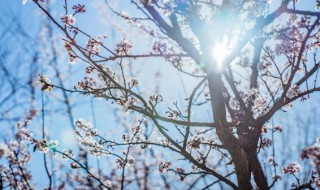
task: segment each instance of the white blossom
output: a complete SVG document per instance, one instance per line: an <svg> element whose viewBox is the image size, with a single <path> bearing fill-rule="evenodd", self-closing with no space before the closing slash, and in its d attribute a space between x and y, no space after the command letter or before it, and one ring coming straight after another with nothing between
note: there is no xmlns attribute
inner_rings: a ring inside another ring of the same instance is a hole
<svg viewBox="0 0 320 190"><path fill-rule="evenodd" d="M116 45L116 53L119 55L124 55L128 54L132 47L132 44L127 40L125 39L123 40L119 43Z"/></svg>
<svg viewBox="0 0 320 190"><path fill-rule="evenodd" d="M70 14L68 15L61 15L61 18L60 16L61 21L67 25L74 25L76 22L76 18L72 16L74 15Z"/></svg>
<svg viewBox="0 0 320 190"><path fill-rule="evenodd" d="M301 170L301 169L300 165L294 162L291 163L284 167L282 169L283 174L289 173L290 174L298 174Z"/></svg>

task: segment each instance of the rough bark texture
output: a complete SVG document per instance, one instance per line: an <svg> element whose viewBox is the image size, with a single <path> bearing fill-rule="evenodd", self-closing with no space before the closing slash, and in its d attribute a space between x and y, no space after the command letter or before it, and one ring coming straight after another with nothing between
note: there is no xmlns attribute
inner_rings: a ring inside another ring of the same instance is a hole
<svg viewBox="0 0 320 190"><path fill-rule="evenodd" d="M243 190L248 190L252 189L252 186L250 182L251 177L251 173L249 169L249 163L247 159L246 152L245 154L244 150L236 148L235 148L228 150L229 152L232 156L234 160L235 169L236 175L237 173L238 189Z"/></svg>
<svg viewBox="0 0 320 190"><path fill-rule="evenodd" d="M254 180L259 188L262 190L266 190L269 189L267 181L260 164L259 161L257 157L257 155L256 155L251 159L250 163L250 167L252 171L254 179Z"/></svg>

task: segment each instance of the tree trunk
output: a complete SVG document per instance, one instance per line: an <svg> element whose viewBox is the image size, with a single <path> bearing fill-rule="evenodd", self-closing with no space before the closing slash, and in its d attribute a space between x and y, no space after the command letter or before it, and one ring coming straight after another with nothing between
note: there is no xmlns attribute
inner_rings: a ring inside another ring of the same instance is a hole
<svg viewBox="0 0 320 190"><path fill-rule="evenodd" d="M265 176L258 159L255 151L249 154L242 149L238 147L235 147L235 148L228 150L234 160L235 170L237 177L238 185L238 189L241 190L248 190L252 189L252 186L250 182L251 180L251 172L252 172L254 179L255 182L258 188L262 190L267 190L268 188L269 190L267 181Z"/></svg>
<svg viewBox="0 0 320 190"><path fill-rule="evenodd" d="M267 180L262 169L256 154L256 152L253 157L250 160L250 168L253 173L254 179L256 183L256 184L261 190L265 190L269 189L268 185Z"/></svg>
<svg viewBox="0 0 320 190"><path fill-rule="evenodd" d="M238 187L239 190L251 190L252 188L252 186L250 182L251 180L251 173L249 167L249 163L246 154L244 150L237 147L230 150L228 150L232 157L234 162L236 175L237 175Z"/></svg>
<svg viewBox="0 0 320 190"><path fill-rule="evenodd" d="M235 138L232 133L230 129L226 126L226 109L224 103L223 93L224 87L221 79L221 75L213 72L211 73L212 70L209 70L208 76L208 80L211 98L211 102L213 113L214 120L216 124L217 128L217 134L220 140L224 146L226 146L233 159L235 167L235 171L237 176L238 182L238 190L251 190L252 186L250 182L251 177L251 173L249 167L249 163L246 154L246 152L235 144Z"/></svg>
<svg viewBox="0 0 320 190"><path fill-rule="evenodd" d="M230 130L227 125L226 112L226 107L225 107L223 94L224 88L220 73L215 72L214 68L211 66L207 66L208 82L210 91L211 99L211 104L213 112L213 115L216 126L217 134L219 138L222 143L226 148L231 155L234 163L236 175L237 175L238 187L239 190L252 190L251 179L251 172L253 172L254 179L258 187L263 190L268 188L268 184L256 155L256 151L257 141L259 139L259 135L252 133L250 143L245 146L247 147L238 147L237 140ZM251 136L250 135L246 137L248 138Z"/></svg>

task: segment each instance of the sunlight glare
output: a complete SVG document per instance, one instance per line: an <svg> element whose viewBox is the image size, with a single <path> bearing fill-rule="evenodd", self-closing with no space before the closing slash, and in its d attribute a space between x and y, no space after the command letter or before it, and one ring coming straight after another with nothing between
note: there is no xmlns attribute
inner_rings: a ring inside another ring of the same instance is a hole
<svg viewBox="0 0 320 190"><path fill-rule="evenodd" d="M223 65L222 66L223 62L228 55L229 54L228 41L228 37L226 36L224 36L222 42L218 42L214 48L213 50L213 54L214 58L216 61L219 68L220 69L222 69Z"/></svg>

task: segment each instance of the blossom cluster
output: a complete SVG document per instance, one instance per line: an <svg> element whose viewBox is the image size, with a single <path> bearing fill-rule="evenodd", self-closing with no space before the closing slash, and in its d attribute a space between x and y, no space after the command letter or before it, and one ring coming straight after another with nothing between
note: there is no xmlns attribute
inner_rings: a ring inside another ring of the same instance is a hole
<svg viewBox="0 0 320 190"><path fill-rule="evenodd" d="M291 98L299 95L301 92L299 89L299 86L295 85L293 86L288 90L287 95L290 99Z"/></svg>
<svg viewBox="0 0 320 190"><path fill-rule="evenodd" d="M315 144L310 146L303 149L301 153L301 159L310 158L314 165L317 169L318 172L320 172L320 138L318 138L316 143Z"/></svg>
<svg viewBox="0 0 320 190"><path fill-rule="evenodd" d="M180 114L178 110L176 109L172 109L168 111L166 111L167 117L168 117L172 119L177 119Z"/></svg>
<svg viewBox="0 0 320 190"><path fill-rule="evenodd" d="M69 56L69 62L70 64L74 64L77 58L77 56L73 51L71 43L67 42L66 41L64 45L66 52L67 50L67 52Z"/></svg>
<svg viewBox="0 0 320 190"><path fill-rule="evenodd" d="M291 163L290 163L286 166L282 168L282 169L283 174L289 173L290 174L298 174L301 170L301 169L300 165L294 162L293 162Z"/></svg>
<svg viewBox="0 0 320 190"><path fill-rule="evenodd" d="M106 89L102 90L102 88L108 88L115 87L115 82L118 82L118 77L117 77L115 72L110 68L105 66L104 64L100 64L98 69L91 66L86 67L86 77L84 77L84 80L78 82L78 87L79 87L87 93L91 93L95 95L93 96L99 97L103 97L108 98L106 91ZM77 89L77 86L74 86L75 89Z"/></svg>
<svg viewBox="0 0 320 190"><path fill-rule="evenodd" d="M272 144L272 140L268 138L263 138L260 144L261 149L262 148L266 147L270 147Z"/></svg>
<svg viewBox="0 0 320 190"><path fill-rule="evenodd" d="M167 46L165 42L160 42L156 41L153 46L152 49L154 52L163 54L167 52Z"/></svg>
<svg viewBox="0 0 320 190"><path fill-rule="evenodd" d="M129 89L130 89L136 86L140 85L140 81L136 78L133 78L129 81L128 86L129 84Z"/></svg>
<svg viewBox="0 0 320 190"><path fill-rule="evenodd" d="M320 188L320 177L314 177L313 181L314 185L319 189ZM319 9L320 9L320 5L319 5ZM320 3L319 3L320 4Z"/></svg>
<svg viewBox="0 0 320 190"><path fill-rule="evenodd" d="M149 101L153 103L154 105L159 103L159 102L163 101L163 95L159 93L157 93L149 97Z"/></svg>
<svg viewBox="0 0 320 190"><path fill-rule="evenodd" d="M45 91L50 91L54 88L51 81L47 76L40 74L38 76L38 80L42 85L42 89L40 90Z"/></svg>
<svg viewBox="0 0 320 190"><path fill-rule="evenodd" d="M93 129L92 124L89 122L88 122L81 118L78 118L80 119L74 121L76 136L77 139L80 144L88 148L92 156L100 157L102 155L103 151L103 146L99 143L96 141L95 137L96 137L98 133L96 129Z"/></svg>
<svg viewBox="0 0 320 190"><path fill-rule="evenodd" d="M47 153L50 149L51 150L55 151L56 147L60 146L59 145L58 141L51 141L43 140L41 141L36 141L35 148L34 150L37 150L43 153Z"/></svg>
<svg viewBox="0 0 320 190"><path fill-rule="evenodd" d="M265 49L266 52L265 53L261 58L259 65L258 63L258 68L262 76L266 76L271 69L272 68L272 64L270 60L268 59L274 59L274 53L271 49L271 48L267 46Z"/></svg>
<svg viewBox="0 0 320 190"><path fill-rule="evenodd" d="M32 178L31 172L27 170L27 165L29 164L31 156L28 150L28 147L21 141L12 140L12 141L5 143L0 143L0 158L4 158L8 163L9 164L1 164L0 169L1 174L3 178L2 177L2 182L3 184L7 183L11 185L13 189L29 189L29 187L26 181L27 180L31 180Z"/></svg>
<svg viewBox="0 0 320 190"><path fill-rule="evenodd" d="M159 173L163 173L166 172L171 168L172 164L171 162L166 162L160 161L158 164L158 169Z"/></svg>
<svg viewBox="0 0 320 190"><path fill-rule="evenodd" d="M128 41L129 40L123 39L121 42L116 45L116 54L121 55L127 55L131 49L132 48L132 44Z"/></svg>
<svg viewBox="0 0 320 190"><path fill-rule="evenodd" d="M100 42L99 37L97 40L90 38L89 39L87 42L86 46L86 50L88 53L88 55L94 54L92 55L98 55L100 51Z"/></svg>
<svg viewBox="0 0 320 190"><path fill-rule="evenodd" d="M193 136L188 142L188 145L190 148L199 149L201 144L201 142L202 142L204 141L204 137L197 135Z"/></svg>
<svg viewBox="0 0 320 190"><path fill-rule="evenodd" d="M256 115L258 115L262 114L266 111L267 107L267 100L259 93L258 89L254 88L252 88L250 89L244 93L245 92L241 92L240 95L243 100L246 104L253 103L253 104L251 108L252 112ZM232 97L231 99L230 97L229 103L231 108L236 111L241 111L240 103L239 102L236 98Z"/></svg>
<svg viewBox="0 0 320 190"><path fill-rule="evenodd" d="M99 35L96 39L90 38L88 40L86 44L86 48L85 48L88 55L98 55L100 51L100 47L102 44L102 39L105 39L109 37L105 35Z"/></svg>
<svg viewBox="0 0 320 190"><path fill-rule="evenodd" d="M71 14L67 15L67 14L65 15L61 15L61 16L60 18L63 23L68 26L73 26L76 22L76 18L72 16L74 15Z"/></svg>
<svg viewBox="0 0 320 190"><path fill-rule="evenodd" d="M72 8L74 10L74 14L81 13L85 13L86 12L85 5L77 4L79 5L73 5Z"/></svg>
<svg viewBox="0 0 320 190"><path fill-rule="evenodd" d="M125 166L129 166L129 167L134 165L135 161L135 159L130 155L128 155L126 159L124 159L118 158L116 161L117 165L117 169L121 169L125 167Z"/></svg>
<svg viewBox="0 0 320 190"><path fill-rule="evenodd" d="M118 100L118 104L122 106L122 111L124 112L128 112L130 108L131 108L137 104L137 102L136 98L132 97L129 97L127 100L123 99Z"/></svg>

